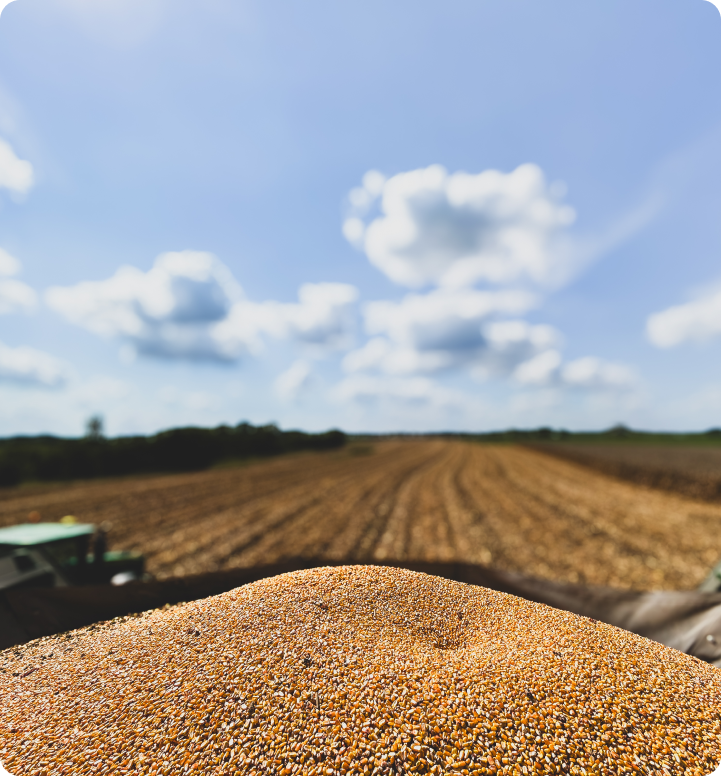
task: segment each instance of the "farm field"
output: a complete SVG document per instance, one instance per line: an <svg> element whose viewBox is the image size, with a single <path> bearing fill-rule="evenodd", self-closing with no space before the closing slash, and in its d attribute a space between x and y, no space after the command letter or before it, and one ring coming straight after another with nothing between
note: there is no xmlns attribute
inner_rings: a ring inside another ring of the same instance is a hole
<svg viewBox="0 0 721 776"><path fill-rule="evenodd" d="M366 450L350 447L340 451L294 455L233 468L178 475L0 490L0 526L24 521L31 510L40 510L43 520L56 520L69 513L86 522L111 521L111 547L142 550L148 557L148 569L159 578L271 563L300 556L357 562L372 560L481 563L550 579L640 589L692 589L698 586L721 555L721 507L625 482L528 448L423 439L408 441L379 441Z"/></svg>
<svg viewBox="0 0 721 776"><path fill-rule="evenodd" d="M643 485L678 493L697 499L721 502L721 445L694 446L662 444L658 445L627 443L617 444L601 443L603 444L564 443L537 443L529 446L565 460L574 461L610 475Z"/></svg>

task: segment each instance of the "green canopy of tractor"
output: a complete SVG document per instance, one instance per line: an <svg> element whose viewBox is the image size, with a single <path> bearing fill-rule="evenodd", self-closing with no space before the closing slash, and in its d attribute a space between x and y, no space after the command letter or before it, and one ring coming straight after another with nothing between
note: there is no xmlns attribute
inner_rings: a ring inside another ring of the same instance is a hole
<svg viewBox="0 0 721 776"><path fill-rule="evenodd" d="M92 535L95 531L95 526L91 524L77 524L45 523L29 524L30 523L0 528L0 545L23 546L27 547L49 543L65 539L69 539Z"/></svg>

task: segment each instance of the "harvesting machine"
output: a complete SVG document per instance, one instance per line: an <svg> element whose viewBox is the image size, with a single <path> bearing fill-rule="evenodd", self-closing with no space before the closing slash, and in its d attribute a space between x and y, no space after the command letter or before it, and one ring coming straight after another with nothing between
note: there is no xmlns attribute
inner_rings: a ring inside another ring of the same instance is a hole
<svg viewBox="0 0 721 776"><path fill-rule="evenodd" d="M120 585L135 579L143 579L145 562L143 554L126 551L107 551L104 531L91 524L71 523L28 523L0 528L0 591L29 587L48 587L96 584L110 584ZM91 552L91 539L94 535L95 541Z"/></svg>

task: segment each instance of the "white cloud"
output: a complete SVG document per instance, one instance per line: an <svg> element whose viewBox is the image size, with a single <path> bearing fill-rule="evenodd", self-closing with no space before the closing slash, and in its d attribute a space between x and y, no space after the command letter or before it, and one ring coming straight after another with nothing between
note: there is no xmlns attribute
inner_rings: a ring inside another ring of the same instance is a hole
<svg viewBox="0 0 721 776"><path fill-rule="evenodd" d="M554 349L549 349L518 365L514 371L513 376L520 384L530 386L562 386L593 391L606 390L626 390L637 386L638 379L633 369L627 366L613 363L591 356L583 357L564 364L560 353Z"/></svg>
<svg viewBox="0 0 721 776"><path fill-rule="evenodd" d="M354 245L360 245L365 233L365 224L361 219L355 216L350 216L344 221L342 227L342 231L345 238Z"/></svg>
<svg viewBox="0 0 721 776"><path fill-rule="evenodd" d="M0 279L0 314L6 314L32 310L35 307L37 300L35 292L32 288L18 280L8 279Z"/></svg>
<svg viewBox="0 0 721 776"><path fill-rule="evenodd" d="M351 373L367 371L371 371L379 369L384 371L383 366L388 358L393 353L393 347L389 341L382 337L376 337L371 339L359 349L352 351L345 356L342 363L345 371Z"/></svg>
<svg viewBox="0 0 721 776"><path fill-rule="evenodd" d="M531 323L518 319L497 319L496 316L527 310L535 301L533 296L519 291L487 291L441 288L425 294L409 294L399 302L379 301L367 304L364 310L366 332L372 336L363 346L346 354L341 365L348 374L372 373L394 376L421 376L452 370L469 370L478 379L512 377L522 386L561 386L597 390L628 388L636 384L636 376L629 368L592 357L581 358L564 365L559 348L562 341L560 333L551 326ZM377 384L371 381L358 383L362 387Z"/></svg>
<svg viewBox="0 0 721 776"><path fill-rule="evenodd" d="M312 383L312 370L307 361L299 360L292 364L290 368L281 374L276 380L274 384L274 388L276 393L283 401L290 402L296 401L303 392L309 388Z"/></svg>
<svg viewBox="0 0 721 776"><path fill-rule="evenodd" d="M37 300L34 290L23 282L6 277L17 274L21 268L20 262L6 251L0 248L0 314L7 314L31 310L36 306Z"/></svg>
<svg viewBox="0 0 721 776"><path fill-rule="evenodd" d="M122 266L110 280L96 282L88 281L71 288L52 288L47 293L49 303L72 320L99 334L138 334L146 322L160 321L180 324L210 322L224 319L239 291L227 269L212 254L190 251L159 255L152 269L145 273L133 266Z"/></svg>
<svg viewBox="0 0 721 776"><path fill-rule="evenodd" d="M357 289L351 285L338 283L320 283L316 284L306 283L299 288L299 305L291 304L281 305L291 334L297 339L308 344L338 347L345 347L353 324L353 308L358 296Z"/></svg>
<svg viewBox="0 0 721 776"><path fill-rule="evenodd" d="M450 174L440 165L398 174L386 181L373 172L371 184L350 192L352 212L344 224L344 233L351 242L363 247L371 262L395 282L412 288L432 284L456 287L470 286L480 281L505 285L529 282L540 285L558 283L566 277L573 262L572 251L564 233L575 217L574 210L559 201L560 191L548 185L540 168L533 164L523 164L510 173L488 170L478 174L461 172ZM362 219L374 195L382 190L381 214L365 228Z"/></svg>
<svg viewBox="0 0 721 776"><path fill-rule="evenodd" d="M481 323L494 314L514 315L524 312L534 305L535 298L528 293L517 291L505 291L493 292L468 289L455 290L439 289L426 294L408 294L400 302L382 301L368 303L363 310L368 334L388 333L395 341L423 349L476 347L481 341Z"/></svg>
<svg viewBox="0 0 721 776"><path fill-rule="evenodd" d="M349 212L342 229L347 239L366 253L371 262L395 282L410 287L437 286L426 294L408 294L401 302L377 301L364 306L365 328L371 339L343 359L343 368L350 374L373 372L383 375L419 375L465 369L478 379L512 376L520 386L582 388L591 391L626 388L636 383L636 375L627 367L588 356L565 365L559 349L562 335L550 326L534 324L515 318L540 305L543 292L568 281L574 271L643 227L658 209L654 201L635 211L601 238L571 239L567 228L575 221L575 211L562 201L567 188L560 182L548 184L539 166L527 163L506 174L492 169L476 174L461 172L450 174L439 164L386 178L373 170L364 177L363 184L348 193ZM496 285L498 290L478 290L477 284Z"/></svg>
<svg viewBox="0 0 721 776"><path fill-rule="evenodd" d="M374 170L369 170L363 177L361 186L353 189L349 192L348 199L350 205L354 213L361 215L366 214L377 198L381 196L386 182L386 177L378 171Z"/></svg>
<svg viewBox="0 0 721 776"><path fill-rule="evenodd" d="M295 340L317 349L341 347L350 335L353 319L352 308L357 295L356 289L342 283L303 284L299 292L299 303L255 302L245 299L242 290L227 267L211 254L192 251L162 254L147 273L129 265L121 267L112 278L102 281L87 281L72 287L53 287L46 292L47 304L74 323L102 336L121 338L142 354L161 357L234 361L247 353L257 353L262 349L265 336Z"/></svg>
<svg viewBox="0 0 721 776"><path fill-rule="evenodd" d="M660 348L669 348L690 341L705 341L721 334L721 289L682 305L673 306L663 311L650 315L647 320L647 334L652 343Z"/></svg>
<svg viewBox="0 0 721 776"><path fill-rule="evenodd" d="M600 235L572 238L568 229L575 219L575 211L562 201L568 191L562 182L547 183L543 171L535 164L523 164L508 174L493 169L476 174L461 172L451 174L439 164L386 178L375 170L365 174L362 185L350 191L343 233L350 242L365 252L371 262L395 282L408 287L436 286L426 294L408 294L401 302L379 301L367 304L364 311L366 331L372 338L362 347L346 355L342 364L347 373L375 372L388 375L419 375L451 370L467 370L478 379L512 376L520 385L583 388L591 392L634 385L637 378L630 368L589 357L565 364L559 350L561 335L551 327L515 319L539 305L546 292L570 280L574 273L645 226L659 211L659 199L652 197ZM480 284L496 286L497 290L478 290Z"/></svg>
<svg viewBox="0 0 721 776"><path fill-rule="evenodd" d="M281 339L291 339L317 352L345 348L349 344L354 324L354 308L358 293L353 286L337 283L307 284L300 286L298 303L284 303L273 301L259 303L247 301L238 302L231 309L226 319L213 328L213 338L224 352L239 353L244 348L257 353L263 348L262 334Z"/></svg>
<svg viewBox="0 0 721 776"><path fill-rule="evenodd" d="M55 387L64 383L69 375L69 369L64 363L47 353L25 346L13 348L0 342L0 381L8 381L31 384L48 387Z"/></svg>
<svg viewBox="0 0 721 776"><path fill-rule="evenodd" d="M213 324L224 319L241 292L227 268L210 254L190 251L159 255L152 269L145 273L135 267L123 266L109 280L84 282L72 287L54 287L45 292L47 304L72 322L102 336L124 338L144 354L174 357L223 357L213 341L211 330Z"/></svg>
<svg viewBox="0 0 721 776"><path fill-rule="evenodd" d="M24 195L32 188L34 180L33 168L30 162L18 158L9 143L0 138L0 188L4 188L18 195Z"/></svg>
<svg viewBox="0 0 721 776"><path fill-rule="evenodd" d="M21 265L19 261L5 250L0 247L0 276L12 276L18 274L21 269Z"/></svg>
<svg viewBox="0 0 721 776"><path fill-rule="evenodd" d="M557 375L562 362L561 354L556 349L549 349L518 365L514 372L514 377L521 383L527 385L548 385Z"/></svg>
<svg viewBox="0 0 721 776"><path fill-rule="evenodd" d="M508 358L513 363L517 363L521 358L526 358L528 353L536 353L546 349L560 341L561 335L553 327L543 324L532 325L523 320L495 321L484 328L484 333L490 346L495 352Z"/></svg>
<svg viewBox="0 0 721 776"><path fill-rule="evenodd" d="M69 370L63 362L48 354L29 347L12 348L0 342L0 381L8 381L52 387L62 384L68 376ZM34 290L22 282L9 277L20 272L21 268L20 262L5 250L0 249L0 314L6 314L32 310L37 302Z"/></svg>
<svg viewBox="0 0 721 776"><path fill-rule="evenodd" d="M628 388L634 386L637 380L634 370L625 365L608 362L596 357L588 356L577 359L566 364L561 371L561 376L564 383L570 386L589 389L620 388Z"/></svg>
<svg viewBox="0 0 721 776"><path fill-rule="evenodd" d="M527 293L516 291L487 292L468 289L439 289L424 295L410 294L399 302L382 301L369 303L364 310L366 331L375 336L361 348L348 354L342 363L347 372L376 371L388 374L411 374L430 373L467 366L481 368L490 374L510 372L517 364L558 341L558 334L551 327L540 325L533 326L522 321L491 321L491 316L500 313L510 314L527 310L535 300Z"/></svg>

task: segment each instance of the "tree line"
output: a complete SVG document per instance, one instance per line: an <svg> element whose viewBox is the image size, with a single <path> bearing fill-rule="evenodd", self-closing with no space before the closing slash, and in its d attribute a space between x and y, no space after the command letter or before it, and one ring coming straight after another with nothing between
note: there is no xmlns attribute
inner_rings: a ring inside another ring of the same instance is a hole
<svg viewBox="0 0 721 776"><path fill-rule="evenodd" d="M37 436L20 436L0 440L0 486L5 487L28 481L54 481L149 473L200 471L222 461L271 456L303 450L327 450L342 447L347 437L342 431L334 430L316 434L293 430L284 432L274 425L254 426L248 423L241 423L234 427L224 425L214 429L192 427L171 429L154 435L107 438L96 432L81 438L63 438L49 435Z"/></svg>

